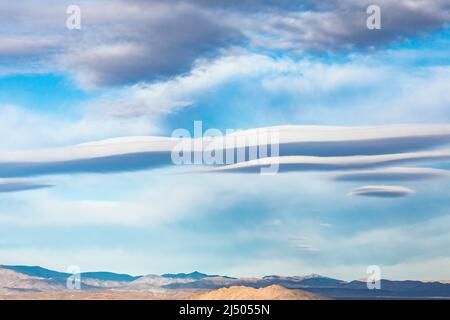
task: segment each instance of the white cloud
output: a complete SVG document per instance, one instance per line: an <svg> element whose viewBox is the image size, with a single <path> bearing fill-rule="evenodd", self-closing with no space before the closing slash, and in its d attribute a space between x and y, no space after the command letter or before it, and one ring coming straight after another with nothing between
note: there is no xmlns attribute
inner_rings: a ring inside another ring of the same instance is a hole
<svg viewBox="0 0 450 320"><path fill-rule="evenodd" d="M438 66L414 68L406 73L403 68L382 64L374 58L355 57L344 63L325 63L304 59L297 62L287 58L273 58L263 55L242 52L228 54L220 58L199 61L188 74L178 76L169 80L151 83L143 83L109 90L82 106L79 117L68 119L30 111L12 106L1 106L0 133L3 137L14 132L14 139L1 139L0 147L22 146L27 147L51 146L126 135L142 135L162 132L164 116L175 116L178 111L191 107L215 94L220 95L220 87L233 82L248 81L265 96L272 98L280 96L291 101L288 105L276 106L287 110L290 119L277 119L278 109L264 110L271 122L288 123L317 123L317 113L322 114L321 123L348 123L365 124L419 122L441 122L448 118L447 106L450 101L446 84L450 82L448 67ZM239 97L246 109L248 98L245 94ZM224 105L232 110L234 106Z"/></svg>
<svg viewBox="0 0 450 320"><path fill-rule="evenodd" d="M236 190L230 189L230 184L227 180L204 176L199 178L192 176L181 179L179 175L172 175L162 172L136 174L119 174L111 176L79 176L75 179L71 177L55 177L56 185L70 191L68 196L58 187L51 190L38 190L32 193L10 194L8 200L8 205L0 210L0 225L41 226L118 226L134 228L155 228L199 215L215 212L218 202L222 203L222 210L226 209L228 204L232 204L234 200L244 196L246 192L239 194ZM106 194L99 192L92 194L92 190L98 191L104 188L108 185L108 190ZM112 197L116 190L120 190L120 196ZM85 194L80 194L80 190L90 190ZM14 209L14 215L9 213ZM152 181L150 186L147 181Z"/></svg>
<svg viewBox="0 0 450 320"><path fill-rule="evenodd" d="M333 225L329 223L320 223L319 225L326 228L331 228Z"/></svg>
<svg viewBox="0 0 450 320"><path fill-rule="evenodd" d="M303 10L299 10L289 7L285 10L254 14L253 19L245 19L243 31L255 46L277 50L300 52L308 51L319 52L333 52L364 48L372 48L380 45L398 42L410 36L415 36L427 31L432 31L443 27L450 21L450 10L448 1L444 0L425 1L407 0L396 1L382 0L375 3L381 7L382 17L382 29L378 32L374 32L366 27L367 16L366 12L367 6L375 4L369 0L361 0L343 1L338 0L322 2L308 2Z"/></svg>
<svg viewBox="0 0 450 320"><path fill-rule="evenodd" d="M243 147L237 141L245 140L244 147L266 144L274 131L278 134L278 140L269 142L279 144L279 157L269 153L267 158L246 161L207 169L202 172L231 172L235 171L260 172L261 167L278 166L281 171L332 170L372 168L400 163L408 163L422 161L446 161L450 159L450 152L445 150L414 152L405 152L411 150L435 148L450 143L450 127L446 125L405 125L401 126L365 127L344 128L340 127L300 126L286 126L252 129L216 138L212 143L206 139L200 142L204 147L202 151L214 144L215 152L223 151L226 146ZM195 140L152 136L118 138L58 148L0 151L0 177L10 177L64 173L97 172L113 172L141 170L173 165L172 152L181 141L190 142L197 148ZM259 137L255 142L251 137ZM314 154L310 156L301 154Z"/></svg>
<svg viewBox="0 0 450 320"><path fill-rule="evenodd" d="M255 173L260 173L262 168L273 167L277 167L279 172L306 171L337 170L345 170L367 168L374 168L393 164L404 163L428 162L432 161L437 162L450 160L450 152L446 151L436 151L434 152L427 152L405 153L380 155L360 156L325 157L303 156L294 156L270 157L247 161L219 167L205 169L203 172L232 172Z"/></svg>
<svg viewBox="0 0 450 320"><path fill-rule="evenodd" d="M230 81L241 78L254 77L273 72L280 73L297 68L290 60L278 61L262 55L252 55L241 54L237 55L229 55L213 60L199 60L188 75L181 75L169 80L150 84L138 84L116 91L111 97L105 96L97 103L107 114L120 117L135 117L152 114L168 114L190 106L202 95L208 94L210 90Z"/></svg>
<svg viewBox="0 0 450 320"><path fill-rule="evenodd" d="M154 134L159 132L160 128L156 121L149 118L144 118L129 120L121 119L119 120L95 115L94 113L84 113L78 118L72 118L36 112L15 106L11 105L0 106L0 136L3 137L0 141L0 150L16 149L39 148L53 146L61 146L89 141L93 139L104 139L113 136ZM7 139L4 137L12 137Z"/></svg>
<svg viewBox="0 0 450 320"><path fill-rule="evenodd" d="M405 223L391 227L374 227L368 230L357 231L354 235L347 234L337 238L333 238L332 241L324 239L321 245L331 253L337 246L346 252L348 261L355 261L353 258L364 260L371 260L373 263L383 265L393 265L410 261L424 261L423 266L425 266L428 257L448 257L448 252L447 248L450 241L450 236L447 231L448 225L450 217L444 209L439 216L422 220L412 223ZM330 257L331 263L339 263L334 259L340 259L338 256ZM357 249L362 249L359 253Z"/></svg>
<svg viewBox="0 0 450 320"><path fill-rule="evenodd" d="M199 60L188 74L180 75L171 79L154 83L141 83L111 91L98 100L92 102L92 109L120 118L162 115L172 114L189 107L194 107L199 103L206 100L211 93L220 92L221 87L231 83L251 83L253 89L260 91L260 96L270 99L281 97L292 102L279 106L271 106L271 112L276 114L276 107L289 109L291 121L306 123L316 123L318 111L322 114L322 123L339 123L348 117L355 123L375 123L436 122L449 117L446 106L450 103L446 84L450 82L448 66L432 66L412 67L408 70L398 65L384 63L389 57L380 57L354 56L345 62L323 62L307 59L295 61L288 58L273 58L268 56L243 52L238 53L230 52L220 58L209 60ZM239 98L243 100L244 107L251 108L251 104L244 103L248 97L244 94Z"/></svg>

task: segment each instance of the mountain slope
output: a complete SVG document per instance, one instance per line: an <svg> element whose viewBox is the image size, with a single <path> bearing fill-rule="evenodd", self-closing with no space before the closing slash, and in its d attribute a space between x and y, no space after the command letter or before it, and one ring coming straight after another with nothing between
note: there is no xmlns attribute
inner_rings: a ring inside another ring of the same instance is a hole
<svg viewBox="0 0 450 320"><path fill-rule="evenodd" d="M133 276L126 274L119 274L110 272L106 272L102 271L104 272L87 272L81 273L81 277L84 278L108 281L130 282L132 282L142 277L140 276Z"/></svg>
<svg viewBox="0 0 450 320"><path fill-rule="evenodd" d="M315 274L311 274L304 276L279 276L275 275L267 276L263 277L262 280L274 284L278 284L285 287L293 289L297 288L318 287L332 287L340 285L344 283L344 281Z"/></svg>
<svg viewBox="0 0 450 320"><path fill-rule="evenodd" d="M59 291L65 289L64 285L59 281L45 279L43 278L31 276L13 271L8 269L0 269L0 294L8 294L16 292L38 292Z"/></svg>

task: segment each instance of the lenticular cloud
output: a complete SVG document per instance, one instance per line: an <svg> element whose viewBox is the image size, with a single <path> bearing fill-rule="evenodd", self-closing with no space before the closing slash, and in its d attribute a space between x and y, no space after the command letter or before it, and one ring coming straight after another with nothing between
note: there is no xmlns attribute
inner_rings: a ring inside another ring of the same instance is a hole
<svg viewBox="0 0 450 320"><path fill-rule="evenodd" d="M231 164L219 163L204 166L201 172L238 172L259 173L261 168L273 164L277 164L279 172L304 171L339 171L370 170L365 175L383 174L370 171L399 164L434 163L450 161L450 125L395 125L394 126L360 127L292 126L286 126L252 129L214 138L212 143L209 139L182 137L128 137L112 139L59 148L45 149L0 151L0 178L7 178L59 174L70 174L90 172L109 173L152 169L162 167L175 166L171 156L174 149L182 142L193 146L191 152L198 153L213 146L215 153L230 152L230 145L233 152L245 151L254 146L261 147L263 139L258 139L277 131L278 154L257 155L256 159L238 160ZM245 146L232 144L240 139L246 142ZM422 175L436 174L436 172L421 172ZM356 179L354 175L340 179ZM394 172L385 172L383 176L388 176ZM365 174L360 174L358 178L363 179Z"/></svg>
<svg viewBox="0 0 450 320"><path fill-rule="evenodd" d="M380 197L387 198L400 197L404 197L413 194L414 190L405 187L397 186L386 186L382 185L380 186L364 186L353 190L347 195L354 196L363 196Z"/></svg>

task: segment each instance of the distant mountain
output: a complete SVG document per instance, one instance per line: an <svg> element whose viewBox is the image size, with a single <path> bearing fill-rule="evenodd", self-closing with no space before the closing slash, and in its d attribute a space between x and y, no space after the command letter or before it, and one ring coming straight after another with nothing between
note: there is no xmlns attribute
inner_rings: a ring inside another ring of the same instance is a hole
<svg viewBox="0 0 450 320"><path fill-rule="evenodd" d="M180 298L195 293L226 288L241 288L230 290L222 290L219 294L226 293L233 297L249 293L258 295L270 286L273 294L282 291L280 287L285 289L306 291L310 294L338 299L383 299L416 298L435 299L439 298L450 299L450 284L445 281L425 282L407 280L409 281L381 280L381 290L368 290L365 280L357 280L348 282L315 274L304 276L287 276L271 275L260 278L234 278L225 276L209 275L197 271L189 273L137 276L107 272L87 272L81 274L82 292L103 293L120 292L138 294ZM46 293L60 297L63 292L70 293L66 287L66 280L71 274L51 270L36 266L12 266L0 265L0 299L10 294L21 294Z"/></svg>
<svg viewBox="0 0 450 320"><path fill-rule="evenodd" d="M109 281L130 282L134 281L142 277L143 276L133 276L126 274L120 274L109 272L83 272L85 273L81 273L81 277L84 278L94 279L98 280Z"/></svg>
<svg viewBox="0 0 450 320"><path fill-rule="evenodd" d="M215 275L210 275L198 272L199 271L195 271L191 273L189 273L165 274L162 275L162 277L167 278L187 279L191 279L198 280L206 278L224 278L233 279L235 278L225 276Z"/></svg>
<svg viewBox="0 0 450 320"><path fill-rule="evenodd" d="M28 275L14 271L10 269L0 268L0 294L9 294L17 292L21 293L28 292L60 291L65 289L61 282L53 279L50 280Z"/></svg>
<svg viewBox="0 0 450 320"><path fill-rule="evenodd" d="M128 284L127 287L128 289L137 290L145 290L155 288L163 288L166 286L176 283L183 283L190 282L195 280L187 278L174 278L164 277L157 275L146 275Z"/></svg>
<svg viewBox="0 0 450 320"><path fill-rule="evenodd" d="M12 270L16 272L30 276L42 278L47 279L66 279L72 274L61 272L55 271L47 269L37 266L16 266L0 265L0 269L5 269ZM120 274L109 272L86 272L81 274L81 278L92 279L107 281L117 281L130 282L136 280L142 276L133 276L126 274Z"/></svg>
<svg viewBox="0 0 450 320"><path fill-rule="evenodd" d="M189 280L184 282L178 281L180 282L173 282L162 286L167 289L216 289L224 287L243 285L249 285L249 281L245 280L238 279L226 277L207 277L200 279L196 280L187 278L182 280Z"/></svg>
<svg viewBox="0 0 450 320"><path fill-rule="evenodd" d="M316 287L332 287L340 285L344 283L344 281L323 276L316 274L312 274L304 276L278 276L274 275L268 276L263 277L262 279L268 282L277 284L291 288Z"/></svg>
<svg viewBox="0 0 450 320"><path fill-rule="evenodd" d="M234 286L227 288L223 288L200 294L189 297L190 300L321 300L326 299L319 295L300 290L291 290L278 285L273 285L266 287L257 289L255 288L243 286Z"/></svg>
<svg viewBox="0 0 450 320"><path fill-rule="evenodd" d="M264 287L276 284L291 289L302 289L312 287L335 287L346 282L343 281L314 274L313 275L301 276L284 276L272 275L261 278L241 278L219 277L206 277L193 281L185 283L173 283L166 286L168 288L204 288L215 289L227 286L244 286L256 288Z"/></svg>
<svg viewBox="0 0 450 320"><path fill-rule="evenodd" d="M37 266L18 266L4 265L0 265L0 269L6 269L14 271L18 273L24 274L29 276L43 278L47 279L54 278L52 279L64 278L66 279L71 274L59 272L47 269Z"/></svg>
<svg viewBox="0 0 450 320"><path fill-rule="evenodd" d="M327 292L337 297L345 296L344 297L350 296L355 294L360 297L375 298L380 297L391 298L435 298L439 297L444 298L450 298L450 285L437 282L426 282L406 280L402 281L388 280L382 279L380 284L382 289L376 290L369 290L365 281L353 281L346 283L344 283L337 287L334 293ZM315 292L320 292L320 290Z"/></svg>

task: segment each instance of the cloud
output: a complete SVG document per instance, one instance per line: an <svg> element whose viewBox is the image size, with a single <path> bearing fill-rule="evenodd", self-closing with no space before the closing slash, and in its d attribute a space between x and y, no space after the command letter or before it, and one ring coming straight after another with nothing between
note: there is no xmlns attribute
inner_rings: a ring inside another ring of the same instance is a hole
<svg viewBox="0 0 450 320"><path fill-rule="evenodd" d="M276 172L314 171L356 170L354 169L374 168L396 164L438 161L450 161L450 152L437 152L428 152L406 153L380 155L358 156L326 157L302 156L269 157L237 163L235 164L205 169L199 172L227 172L250 173L260 173L262 168L278 168Z"/></svg>
<svg viewBox="0 0 450 320"><path fill-rule="evenodd" d="M341 181L404 181L421 180L441 178L450 178L450 171L441 169L412 167L395 167L393 168L386 168L362 171L340 173L335 176L335 179Z"/></svg>
<svg viewBox="0 0 450 320"><path fill-rule="evenodd" d="M295 237L293 238L289 238L289 240L294 242L294 243L293 247L297 250L299 250L305 252L313 253L318 252L321 250L314 246L309 243L309 239L306 237Z"/></svg>
<svg viewBox="0 0 450 320"><path fill-rule="evenodd" d="M0 193L7 193L24 191L48 188L52 187L52 185L32 182L28 181L18 180L12 180L0 179Z"/></svg>
<svg viewBox="0 0 450 320"><path fill-rule="evenodd" d="M86 28L90 31L98 31L87 42L61 56L61 62L68 70L72 69L79 82L86 85L119 85L154 80L189 71L194 61L203 56L217 54L218 49L231 45L239 35L238 28L223 23L223 19L199 6L192 5L188 2L180 2L168 3L164 1L157 1L147 2L139 1L129 2L118 1L107 4L108 8L105 14L104 4L91 5L87 4L81 6L88 22ZM106 28L112 29L106 34Z"/></svg>
<svg viewBox="0 0 450 320"><path fill-rule="evenodd" d="M26 61L31 65L43 62L48 58L47 67L49 72L62 71L72 74L82 86L89 88L101 86L110 86L156 80L162 78L189 71L194 61L199 57L218 54L219 49L232 45L237 38L241 38L239 29L222 21L216 13L186 1L156 1L80 1L76 4L81 7L81 30L67 30L64 24L66 17L66 4L52 1L44 1L38 5L30 1L18 4L4 3L0 5L2 29L6 29L3 23L15 16L17 29L9 31L9 35L17 38L10 41L16 49L20 34L28 34L34 39L29 46L35 53L33 61ZM56 34L60 40L56 50L52 47L42 53L43 46L37 46L39 38L48 38ZM8 47L0 46L13 54L11 43Z"/></svg>
<svg viewBox="0 0 450 320"><path fill-rule="evenodd" d="M210 109L219 109L215 117L226 116L237 113L249 119L243 124L239 122L240 118L233 118L231 124L249 126L248 121L254 120L253 127L276 123L318 123L317 112L321 114L321 123L334 124L340 123L347 124L370 124L438 122L448 118L448 110L444 107L450 103L450 99L446 92L446 85L450 80L450 68L445 65L436 65L418 66L409 61L408 69L401 65L407 59L411 59L406 52L401 59L391 52L388 56L371 56L355 55L344 62L332 61L324 62L306 58L295 60L288 57L278 58L242 51L233 51L214 59L204 59L196 62L190 72L164 81L137 84L105 92L100 98L92 101L90 109L119 119L160 115L178 119L203 106L205 110L200 116L204 117ZM232 99L228 97L230 89L235 93ZM288 119L280 110L291 113ZM236 91L236 86L242 89Z"/></svg>
<svg viewBox="0 0 450 320"><path fill-rule="evenodd" d="M388 214L379 220L371 220L367 215L370 206L364 205L357 209L354 218L358 216L367 222L367 227L355 228L352 221L348 222L348 229L341 233L331 235L331 231L324 234L317 233L316 243L320 246L324 260L313 272L319 272L323 269L326 274L334 273L343 275L343 277L352 280L366 275L367 266L374 264L381 266L383 279L421 279L425 280L436 279L448 279L448 271L444 266L450 262L447 249L450 239L448 232L448 225L450 217L443 206L437 216L430 217L427 207L422 208L418 205L405 208L403 203L399 205L397 201L377 201L376 208L373 213L380 214L383 210ZM424 209L422 218L409 220L411 216ZM429 201L428 197L417 200L417 202ZM340 223L345 221L341 215L339 219ZM408 213L408 220L404 215ZM330 214L335 215L336 210ZM393 214L398 218L393 218Z"/></svg>
<svg viewBox="0 0 450 320"><path fill-rule="evenodd" d="M381 186L366 186L355 189L351 191L348 195L351 196L363 196L380 197L385 198L404 197L413 194L415 191L408 188L397 186L385 186L379 185Z"/></svg>
<svg viewBox="0 0 450 320"><path fill-rule="evenodd" d="M9 136L14 132L14 139L0 139L0 150L39 148L61 146L83 142L98 139L104 139L113 136L122 136L150 134L157 134L161 129L154 119L147 118L135 119L122 119L119 121L92 113L85 113L75 119L59 114L48 114L11 105L0 106L0 136L5 137Z"/></svg>
<svg viewBox="0 0 450 320"><path fill-rule="evenodd" d="M296 245L295 248L301 251L308 252L318 252L321 250L311 245L303 244L299 244L301 245Z"/></svg>
<svg viewBox="0 0 450 320"><path fill-rule="evenodd" d="M151 228L157 230L164 225L175 224L186 219L211 214L222 210L226 211L233 203L251 192L241 187L240 192L232 189L233 179L220 179L210 176L203 176L199 177L187 176L181 179L179 175L169 175L160 171L149 173L126 173L109 176L102 176L83 175L76 178L63 176L55 177L55 183L58 188L17 195L12 194L8 200L8 205L0 208L0 226L15 225L40 227L45 226L66 226L73 228L80 226L118 226L122 228ZM218 201L225 204L218 211L217 206ZM104 193L99 189L105 189Z"/></svg>
<svg viewBox="0 0 450 320"><path fill-rule="evenodd" d="M319 225L326 228L331 228L333 225L329 223L320 223Z"/></svg>
<svg viewBox="0 0 450 320"><path fill-rule="evenodd" d="M225 56L212 60L200 60L189 73L178 76L168 80L154 83L142 83L126 87L112 93L106 94L96 101L92 102L93 108L100 110L111 116L121 118L140 117L153 114L167 114L174 113L184 108L192 106L199 97L203 96L210 91L228 82L244 77L252 77L273 72L282 72L292 68L289 62L277 61L262 55L252 55L239 54Z"/></svg>
<svg viewBox="0 0 450 320"><path fill-rule="evenodd" d="M57 39L46 38L48 39L42 39L30 37L15 37L17 38L12 37L10 38L4 38L0 39L0 59L14 59L25 58L29 59L35 56L43 53L50 52L54 49L58 47Z"/></svg>
<svg viewBox="0 0 450 320"><path fill-rule="evenodd" d="M367 0L355 0L347 1L335 0L315 3L310 2L299 10L288 9L283 12L267 13L260 18L256 15L255 19L248 22L244 31L249 32L254 45L279 50L327 52L346 51L356 49L365 49L381 46L444 27L450 20L450 6L447 0L426 1L404 0L395 2L386 0L379 1L375 4L380 5L382 18L382 30L369 30L366 26L367 15L366 10L369 5L374 5L373 1Z"/></svg>
<svg viewBox="0 0 450 320"><path fill-rule="evenodd" d="M410 268L406 266L411 262L415 262L426 261L430 258L437 257L448 257L446 249L450 239L447 231L450 216L444 210L439 216L431 218L426 216L418 221L412 222L404 222L384 227L378 226L374 226L369 229L357 231L353 234L344 234L339 237L321 244L327 250L329 261L332 265L341 263L358 262L364 262L368 263L376 261L379 265L388 267L398 264L403 264L405 274ZM423 274L421 278L431 277L428 274L430 268L423 265L421 270ZM346 254L345 258L338 256L342 254L335 249L340 247ZM363 248L369 248L369 250L363 250Z"/></svg>
<svg viewBox="0 0 450 320"><path fill-rule="evenodd" d="M382 9L382 30L371 31L366 28L366 8L372 1L343 1L337 0L318 3L310 0L300 4L296 1L199 1L163 0L145 1L78 1L82 15L82 29L69 31L64 26L67 3L46 0L36 4L31 1L16 3L1 3L0 8L0 26L5 34L0 45L0 59L11 62L16 59L15 67L22 72L39 69L54 72L60 71L71 74L86 88L132 84L169 78L189 71L199 59L215 57L237 46L249 48L276 50L295 55L299 52L324 52L382 47L387 44L442 28L450 19L449 3L444 0L424 1L404 0L395 2L384 0L378 2ZM14 67L10 66L0 72L14 72ZM29 57L25 60L16 60L22 56Z"/></svg>
<svg viewBox="0 0 450 320"><path fill-rule="evenodd" d="M372 168L400 163L406 163L422 161L445 161L450 159L450 152L438 151L405 152L411 150L435 148L450 143L450 127L446 125L403 125L401 126L366 127L345 128L341 127L299 126L284 126L253 129L234 133L224 137L219 137L212 141L206 139L196 143L189 139L150 136L117 138L59 148L4 151L0 152L0 177L13 177L65 173L96 172L108 173L113 172L141 170L173 165L172 152L183 140L183 145L195 146L192 151L199 152L207 150L213 150L224 155L226 148L234 150L235 155L245 147L247 154L250 146L265 145L268 141L279 144L279 157L270 157L252 160L207 169L203 172L259 172L261 168L271 165L279 165L279 171L334 170ZM273 133L277 133L279 140L270 140ZM314 156L305 156L301 154L314 154Z"/></svg>

